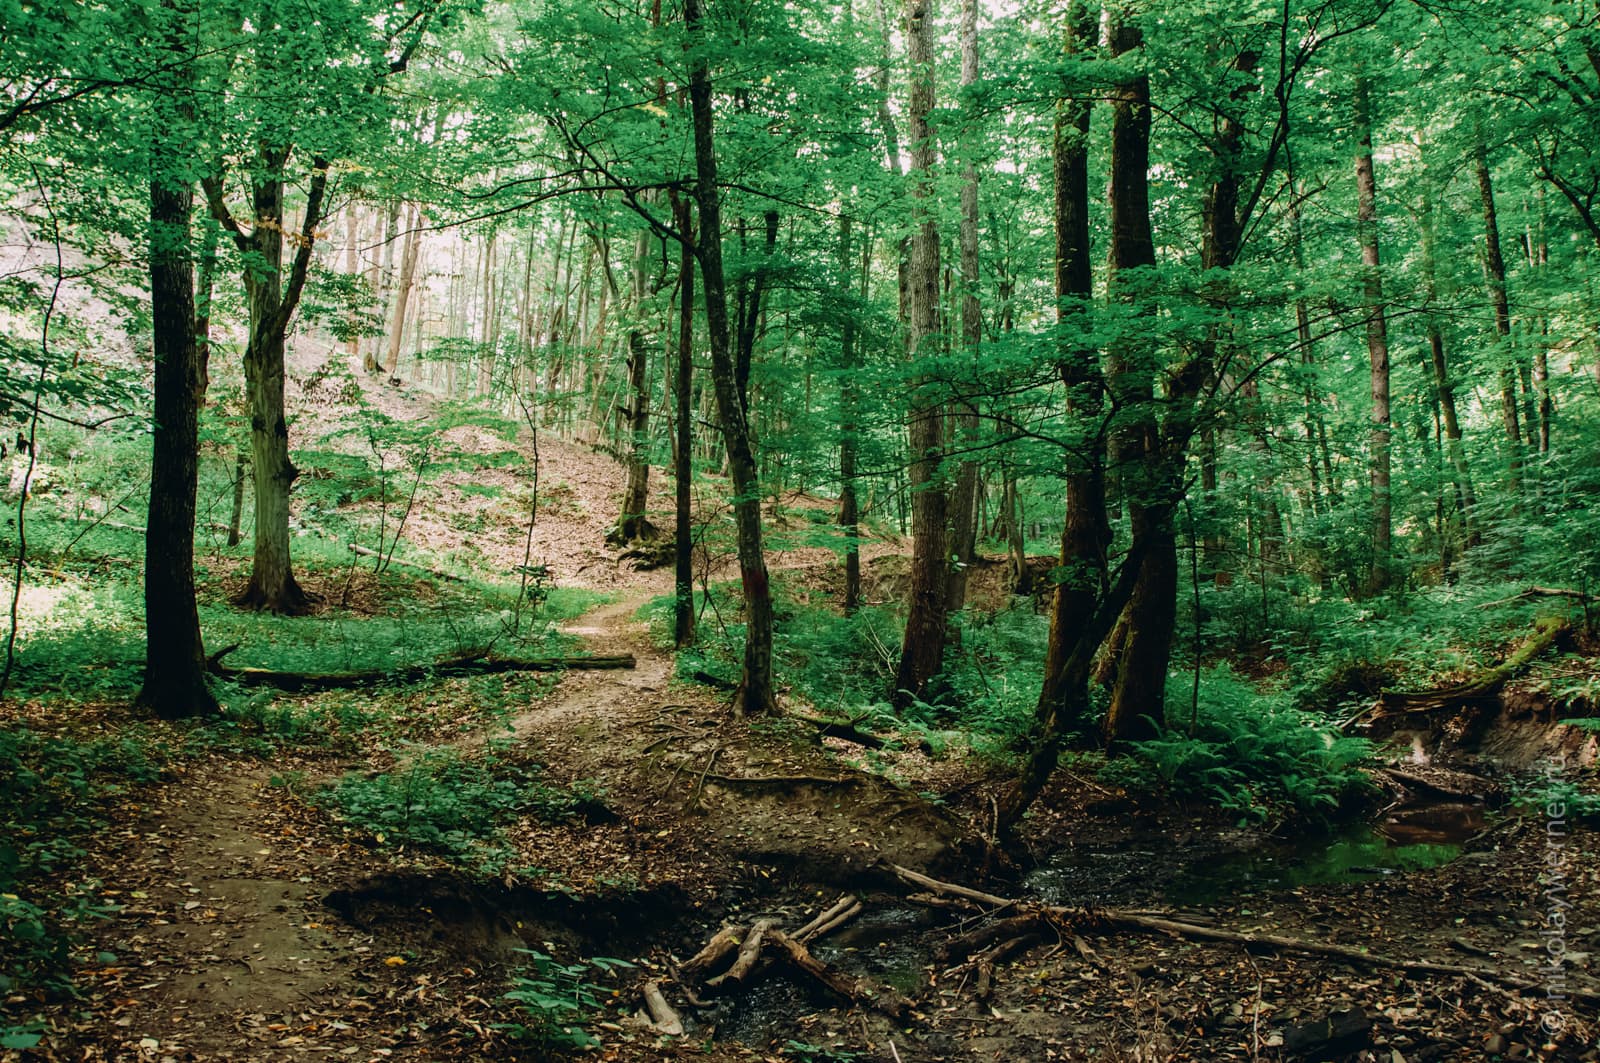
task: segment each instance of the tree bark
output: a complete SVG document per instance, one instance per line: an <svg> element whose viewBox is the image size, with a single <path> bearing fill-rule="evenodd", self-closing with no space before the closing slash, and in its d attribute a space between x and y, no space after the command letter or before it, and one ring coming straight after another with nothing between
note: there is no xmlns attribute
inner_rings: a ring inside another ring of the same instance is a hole
<svg viewBox="0 0 1600 1063"><path fill-rule="evenodd" d="M1132 545L1140 557L1140 570L1125 607L1123 647L1103 729L1108 745L1151 737L1162 718L1176 604L1177 556L1169 499L1174 472L1166 467L1154 403L1152 353L1145 338L1136 331L1113 340L1108 361L1108 386L1125 419L1110 437L1129 514ZM1148 187L1151 105L1148 75L1138 74L1114 85L1109 192L1111 240L1108 288L1116 299L1141 306L1141 315L1153 310L1143 274L1156 265ZM1143 48L1142 31L1126 9L1117 12L1110 32L1112 56L1122 56Z"/></svg>
<svg viewBox="0 0 1600 1063"><path fill-rule="evenodd" d="M700 226L696 248L702 277L712 361L713 385L734 493L733 505L746 619L746 635L741 682L735 698L736 710L744 715L762 715L776 710L772 663L773 606L762 538L759 477L747 416L739 391L731 340L722 251L722 222L715 149L712 83L704 51L697 52L691 68L689 91L693 123L696 172L695 192ZM700 0L685 0L684 19L692 37L703 33Z"/></svg>
<svg viewBox="0 0 1600 1063"><path fill-rule="evenodd" d="M407 312L413 286L419 250L420 209L414 205L410 213L403 245L399 275L396 284L395 301L389 325L385 356L381 368L392 384L398 381L398 366L404 335Z"/></svg>
<svg viewBox="0 0 1600 1063"><path fill-rule="evenodd" d="M692 418L694 287L694 262L691 248L684 247L680 267L680 305L677 366L675 376L676 444L674 458L675 495L675 579L674 642L681 649L693 643L695 635L695 614L693 602L692 451L693 445ZM692 239L693 222L689 203L673 193L675 223L686 240Z"/></svg>
<svg viewBox="0 0 1600 1063"><path fill-rule="evenodd" d="M1522 493L1524 438L1517 405L1515 353L1512 340L1507 281L1492 181L1482 143L1474 145L1473 168L1478 188L1485 232L1484 268L1492 303L1501 364L1499 373L1502 417L1508 445L1510 484L1514 496Z"/></svg>
<svg viewBox="0 0 1600 1063"><path fill-rule="evenodd" d="M908 477L912 496L912 550L909 609L892 700L900 707L929 695L929 683L941 670L946 637L948 598L948 489L941 479L944 427L941 402L933 393L933 380L919 372L908 413L909 461ZM906 0L905 13L911 75L908 123L915 226L911 237L907 276L907 353L912 362L935 355L938 346L940 238L932 207L932 174L938 151L929 122L935 104L933 0Z"/></svg>
<svg viewBox="0 0 1600 1063"><path fill-rule="evenodd" d="M283 271L285 167L291 150L288 145L260 144L251 175L253 222L247 233L232 217L224 200L223 177L215 174L203 182L212 216L233 238L244 259L243 278L249 314L249 334L244 359L248 409L250 416L255 509L254 551L249 585L235 601L241 606L290 615L305 613L313 602L295 580L290 553L290 489L299 472L290 459L284 401L286 335L304 289L322 217L329 170L328 160L314 157L302 225L295 237L295 253L286 277Z"/></svg>
<svg viewBox="0 0 1600 1063"><path fill-rule="evenodd" d="M192 149L178 142L184 128L193 126L193 113L184 103L192 87L192 68L178 66L184 92L161 98L156 106L165 113L153 136L149 190L149 261L154 359L154 412L151 474L145 542L146 673L137 701L167 719L214 713L218 707L206 680L206 662L196 605L193 548L198 474L198 416L207 385L206 348L199 336L191 245L192 181L183 175ZM194 12L168 0L158 13L170 23L164 35L173 56L186 55L184 26Z"/></svg>
<svg viewBox="0 0 1600 1063"><path fill-rule="evenodd" d="M966 102L966 127L963 131L959 234L960 316L962 345L976 362L982 335L982 309L979 297L979 182L976 161L980 140L979 119L970 102ZM953 563L948 579L948 610L958 611L965 607L968 570L974 559L976 543L975 511L979 469L977 461L969 455L961 459L950 499L950 553ZM977 0L962 0L960 28L961 69L960 84L968 92L979 80ZM972 397L961 398L952 420L952 439L961 450L973 448L979 424L978 412Z"/></svg>
<svg viewBox="0 0 1600 1063"><path fill-rule="evenodd" d="M1358 236L1364 269L1364 292L1371 400L1369 444L1369 476L1372 494L1371 535L1372 560L1367 589L1370 593L1380 593L1390 586L1392 565L1391 454L1390 366L1377 225L1376 186L1374 171L1369 87L1364 77L1357 77L1354 99L1358 150L1356 159Z"/></svg>

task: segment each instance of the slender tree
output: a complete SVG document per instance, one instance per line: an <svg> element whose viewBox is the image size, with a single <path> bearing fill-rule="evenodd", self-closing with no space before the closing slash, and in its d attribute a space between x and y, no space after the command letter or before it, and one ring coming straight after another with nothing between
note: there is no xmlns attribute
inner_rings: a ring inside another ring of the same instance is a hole
<svg viewBox="0 0 1600 1063"><path fill-rule="evenodd" d="M190 165L195 139L194 70L180 59L187 55L197 13L189 0L165 0L154 13L161 23L157 56L171 59L169 74L154 97L149 166L149 270L154 358L154 413L151 474L145 544L146 672L138 702L169 718L214 712L218 705L210 690L196 603L194 572L194 539L198 470L198 416L207 386L205 356L195 304L195 275L191 244L191 218L194 194Z"/></svg>

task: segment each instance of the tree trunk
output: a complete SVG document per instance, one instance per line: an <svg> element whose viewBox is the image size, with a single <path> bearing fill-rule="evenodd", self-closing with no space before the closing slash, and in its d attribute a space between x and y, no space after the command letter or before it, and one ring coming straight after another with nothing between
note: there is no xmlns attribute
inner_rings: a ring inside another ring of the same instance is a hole
<svg viewBox="0 0 1600 1063"><path fill-rule="evenodd" d="M712 377L734 495L733 505L747 629L741 683L735 699L736 710L744 715L762 715L776 710L772 663L773 607L762 539L759 478L747 417L738 387L735 362L733 356L722 253L722 228L715 148L712 83L704 51L697 51L691 69L689 92L693 120L696 179L695 192L700 218L697 252L703 284L712 361ZM685 0L684 19L692 38L702 33L700 0Z"/></svg>
<svg viewBox="0 0 1600 1063"><path fill-rule="evenodd" d="M385 208L384 219L383 251L380 262L374 262L370 276L379 307L387 310L394 279L395 246L401 219L402 203L397 199L389 201ZM377 374L381 368L378 355L384 340L383 335L375 335L367 340L363 357L363 367L366 372Z"/></svg>
<svg viewBox="0 0 1600 1063"><path fill-rule="evenodd" d="M1455 393L1455 383L1450 377L1447 355L1442 334L1431 313L1426 322L1426 333L1429 345L1431 369L1445 443L1446 455L1452 469L1456 499L1466 543L1469 547L1478 541L1475 493L1464 449ZM1430 304L1438 299L1435 263L1435 247L1432 203L1424 202L1421 215L1421 246L1425 288Z"/></svg>
<svg viewBox="0 0 1600 1063"><path fill-rule="evenodd" d="M681 649L693 643L695 634L695 615L693 599L692 456L693 451L692 416L694 288L694 258L689 246L682 249L680 269L680 307L677 363L675 376L676 442L674 458L675 495L675 579L674 642ZM689 203L673 193L674 221L685 240L691 240L693 222Z"/></svg>
<svg viewBox="0 0 1600 1063"><path fill-rule="evenodd" d="M1500 379L1502 416L1508 444L1510 482L1513 495L1522 494L1523 453L1524 441L1517 404L1516 383L1516 356L1512 340L1507 283L1491 175L1488 168L1485 150L1481 143L1474 146L1473 167L1478 187L1485 232L1484 267L1492 303L1501 364Z"/></svg>
<svg viewBox="0 0 1600 1063"><path fill-rule="evenodd" d="M1164 697L1176 605L1176 540L1171 524L1171 472L1162 451L1154 405L1152 356L1142 337L1124 335L1113 342L1108 363L1108 385L1127 421L1112 434L1112 458L1117 464L1130 519L1133 550L1142 558L1135 585L1131 588L1123 616L1124 640L1103 730L1108 745L1151 737L1164 717ZM1110 191L1111 245L1108 287L1115 299L1148 304L1139 274L1155 266L1148 183L1151 112L1148 77L1142 74L1118 83L1113 90ZM1119 56L1143 48L1142 30L1122 12L1111 28L1112 55Z"/></svg>
<svg viewBox="0 0 1600 1063"><path fill-rule="evenodd" d="M198 468L198 417L207 384L206 351L197 327L191 242L192 182L183 175L190 153L168 139L186 123L178 113L185 104L164 99L157 106L168 111L170 121L157 124L152 149L149 192L151 309L155 370L151 477L145 541L146 672L138 703L169 719L213 713L218 707L206 681L206 662L196 605L194 577L194 537ZM159 14L174 21L165 33L174 55L183 55L184 34L175 2L164 4ZM180 65L178 77L192 76L192 69Z"/></svg>
<svg viewBox="0 0 1600 1063"><path fill-rule="evenodd" d="M940 479L944 429L941 403L932 393L932 379L919 378L909 409L909 479L912 496L912 550L909 610L892 700L901 706L928 696L930 682L942 668L948 604L948 488ZM907 277L908 313L907 349L910 360L932 357L938 349L940 241L933 205L932 173L938 151L929 122L935 103L934 52L935 35L931 0L906 0L905 13L911 74L908 125L916 225L911 238Z"/></svg>
<svg viewBox="0 0 1600 1063"><path fill-rule="evenodd" d="M1035 713L1029 774L1038 778L1039 787L1053 770L1060 746L1067 736L1087 729L1088 665L1100 640L1094 638L1093 618L1107 590L1107 555L1111 540L1105 497L1105 439L1099 427L1103 417L1104 385L1094 350L1063 335L1059 372L1066 388L1068 417L1085 431L1081 442L1067 453L1066 508L1059 558L1060 575L1053 596L1043 683ZM1057 103L1054 138L1055 284L1058 324L1063 331L1084 312L1093 297L1090 249L1088 158L1092 100L1082 96ZM1082 0L1074 0L1067 10L1067 55L1076 55L1093 48L1098 28L1097 10Z"/></svg>
<svg viewBox="0 0 1600 1063"><path fill-rule="evenodd" d="M841 482L839 526L845 541L844 554L845 583L843 609L847 615L856 611L860 606L861 584L859 545L859 504L857 492L857 399L855 376L858 370L856 350L856 320L854 308L847 308L841 323L840 348L840 478ZM853 262L851 217L845 212L839 222L839 280L842 290L848 291ZM867 283L870 249L864 246L862 283Z"/></svg>
<svg viewBox="0 0 1600 1063"><path fill-rule="evenodd" d="M203 181L213 218L232 235L243 258L243 278L249 313L249 334L244 359L255 499L254 553L249 584L235 602L241 606L290 615L307 612L312 601L294 578L290 553L290 490L298 471L290 460L284 401L286 335L304 289L322 216L330 164L319 156L313 160L306 207L287 281L283 272L285 168L290 151L289 145L260 145L251 181L254 224L247 234L228 212L221 175Z"/></svg>
<svg viewBox="0 0 1600 1063"><path fill-rule="evenodd" d="M625 487L621 515L611 537L615 542L626 543L653 537L656 529L647 521L649 461L649 436L648 350L643 322L645 302L649 295L648 272L651 239L648 230L641 230L636 239L632 276L633 322L628 335L628 403L625 411L628 455Z"/></svg>
<svg viewBox="0 0 1600 1063"><path fill-rule="evenodd" d="M393 384L398 382L398 366L404 335L408 306L411 296L419 250L420 209L414 206L411 211L404 241L399 275L396 285L395 301L389 326L385 357L381 369Z"/></svg>
<svg viewBox="0 0 1600 1063"><path fill-rule="evenodd" d="M973 397L959 400L959 408L952 420L952 438L958 448L969 453L961 459L950 501L950 555L954 563L948 578L948 610L958 611L965 607L968 570L974 559L976 542L975 512L979 467L970 454L980 424ZM982 335L981 305L979 299L979 181L975 159L979 142L979 119L969 106L963 137L962 185L960 194L959 259L961 293L960 308L962 345L975 361ZM960 29L961 85L965 91L978 82L977 0L962 0Z"/></svg>
<svg viewBox="0 0 1600 1063"><path fill-rule="evenodd" d="M1371 537L1372 559L1367 591L1377 594L1387 589L1391 582L1392 556L1390 367L1377 226L1376 187L1373 162L1370 102L1367 81L1362 77L1357 79L1354 102L1358 142L1356 164L1358 233L1364 270L1364 299L1366 303L1366 331L1369 356L1371 406L1371 428L1369 438L1369 473L1372 496Z"/></svg>

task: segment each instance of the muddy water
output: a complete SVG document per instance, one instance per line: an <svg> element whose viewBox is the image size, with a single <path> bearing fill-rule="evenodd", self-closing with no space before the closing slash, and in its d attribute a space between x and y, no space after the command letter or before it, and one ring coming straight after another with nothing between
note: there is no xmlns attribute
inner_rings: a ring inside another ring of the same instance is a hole
<svg viewBox="0 0 1600 1063"><path fill-rule="evenodd" d="M1333 834L1310 834L1287 840L1245 835L1198 847L1075 848L1061 851L1027 878L1027 886L1051 904L1125 906L1132 902L1171 907L1202 906L1250 893L1301 886L1372 880L1387 875L1442 865L1460 856L1463 844L1486 827L1482 807L1463 803L1412 806L1391 811L1379 821L1355 825Z"/></svg>

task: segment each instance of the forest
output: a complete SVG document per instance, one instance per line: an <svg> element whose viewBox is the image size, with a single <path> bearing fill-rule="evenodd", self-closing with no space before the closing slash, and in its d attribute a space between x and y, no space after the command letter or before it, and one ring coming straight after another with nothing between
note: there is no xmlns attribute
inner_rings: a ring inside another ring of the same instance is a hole
<svg viewBox="0 0 1600 1063"><path fill-rule="evenodd" d="M558 1059L760 1061L1600 1060L1600 220L1600 4L1569 0L0 0L0 611L0 1060Z"/></svg>

